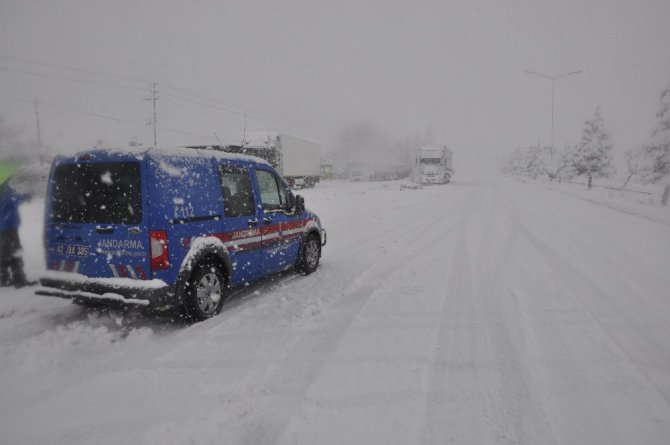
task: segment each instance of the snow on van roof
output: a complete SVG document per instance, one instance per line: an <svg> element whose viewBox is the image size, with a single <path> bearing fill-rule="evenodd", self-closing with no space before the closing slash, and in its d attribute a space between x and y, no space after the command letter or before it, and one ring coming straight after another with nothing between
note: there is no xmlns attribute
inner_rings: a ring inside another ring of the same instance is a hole
<svg viewBox="0 0 670 445"><path fill-rule="evenodd" d="M268 162L261 158L253 156L227 152L221 150L213 147L208 148L170 147L161 147L157 148L145 147L127 147L123 148L115 148L95 149L82 151L74 155L76 157L81 157L88 154L103 153L110 155L133 155L142 160L147 155L159 157L203 158L209 158L233 160L238 160L257 163L266 165L270 165Z"/></svg>
<svg viewBox="0 0 670 445"><path fill-rule="evenodd" d="M173 156L184 157L189 157L210 158L236 160L259 163L266 165L270 165L267 161L261 158L253 156L235 153L232 153L213 148L199 148L177 147L173 147L169 148L153 148L147 151L149 153L167 157Z"/></svg>

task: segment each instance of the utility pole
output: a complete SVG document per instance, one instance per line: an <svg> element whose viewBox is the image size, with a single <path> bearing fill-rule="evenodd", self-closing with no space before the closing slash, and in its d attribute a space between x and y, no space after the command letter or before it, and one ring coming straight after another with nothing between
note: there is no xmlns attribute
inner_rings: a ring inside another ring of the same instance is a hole
<svg viewBox="0 0 670 445"><path fill-rule="evenodd" d="M36 127L38 146L39 155L40 161L40 165L43 165L44 161L42 151L42 144L40 124L39 113L39 103L37 98L35 96L33 103L35 111L36 123Z"/></svg>
<svg viewBox="0 0 670 445"><path fill-rule="evenodd" d="M153 146L156 147L157 145L157 119L156 102L158 99L158 91L156 82L152 82L151 87L151 97L145 100L152 101L153 109L153 130L154 142Z"/></svg>
<svg viewBox="0 0 670 445"><path fill-rule="evenodd" d="M526 70L526 73L549 79L551 80L551 127L550 150L550 158L553 165L554 139L554 105L555 89L554 87L555 81L561 78L582 73L582 70L574 71L555 76L552 76L528 70Z"/></svg>
<svg viewBox="0 0 670 445"><path fill-rule="evenodd" d="M158 146L157 145L157 124L156 126L157 119L156 106L156 102L158 98L157 95L157 86L156 82L153 82L152 87L153 85L152 91L153 113L153 119L154 141L154 147Z"/></svg>
<svg viewBox="0 0 670 445"><path fill-rule="evenodd" d="M243 142L242 140L243 147L246 143L246 136L247 118L247 113L245 109L244 116L244 124L243 137Z"/></svg>

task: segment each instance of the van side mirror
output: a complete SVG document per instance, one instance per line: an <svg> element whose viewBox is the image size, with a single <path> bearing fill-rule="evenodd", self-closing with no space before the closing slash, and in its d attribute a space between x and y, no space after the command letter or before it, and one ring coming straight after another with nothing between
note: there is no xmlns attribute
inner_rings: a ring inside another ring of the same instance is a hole
<svg viewBox="0 0 670 445"><path fill-rule="evenodd" d="M305 210L305 206L304 199L301 195L296 195L295 200L295 212L296 214L300 214Z"/></svg>

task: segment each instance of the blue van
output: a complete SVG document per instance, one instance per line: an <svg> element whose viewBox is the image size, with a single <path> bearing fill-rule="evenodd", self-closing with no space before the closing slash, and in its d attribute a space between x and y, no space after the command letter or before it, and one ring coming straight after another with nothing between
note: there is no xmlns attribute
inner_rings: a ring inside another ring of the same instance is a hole
<svg viewBox="0 0 670 445"><path fill-rule="evenodd" d="M159 309L182 306L192 319L202 320L218 313L230 288L294 267L305 275L317 270L326 234L317 215L305 209L303 198L293 194L279 174L266 162L259 158L211 150L186 148L164 149L145 149L85 151L71 157L58 157L53 162L48 181L45 218L45 241L47 272L41 279L37 294L72 299L76 302L131 305Z"/></svg>

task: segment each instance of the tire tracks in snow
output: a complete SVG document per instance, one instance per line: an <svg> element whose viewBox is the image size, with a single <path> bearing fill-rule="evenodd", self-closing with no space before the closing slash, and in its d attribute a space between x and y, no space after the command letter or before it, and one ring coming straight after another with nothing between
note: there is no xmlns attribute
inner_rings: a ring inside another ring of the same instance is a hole
<svg viewBox="0 0 670 445"><path fill-rule="evenodd" d="M503 230L499 225L505 214L500 198L501 192L493 187L487 187L490 204L481 207L485 212L481 217L486 222L478 250L476 298L477 307L483 318L483 352L491 358L492 366L477 370L485 398L485 414L490 423L490 428L487 443L531 443L554 444L559 443L550 428L537 388L528 372L528 356L525 343L527 334L519 327L520 312L506 291L505 273L519 235L518 224L518 214L511 219L502 243L496 242L498 249L494 249L494 229Z"/></svg>
<svg viewBox="0 0 670 445"><path fill-rule="evenodd" d="M331 357L346 334L349 327L377 289L378 283L384 280L390 270L398 270L425 250L433 245L438 235L451 232L452 226L440 226L443 216L441 212L432 219L428 220L415 232L417 236L412 247L406 250L406 243L400 243L394 249L393 260L372 264L363 270L354 278L341 299L346 304L339 306L337 315L328 319L325 326L316 332L312 331L301 337L283 362L277 366L277 372L266 378L264 386L272 392L279 388L292 388L293 396L290 406L285 405L286 399L272 403L262 410L266 413L252 423L242 443L277 443L283 436L291 417L300 407L309 389ZM302 363L303 367L296 369L292 363ZM306 360L310 364L304 367Z"/></svg>
<svg viewBox="0 0 670 445"><path fill-rule="evenodd" d="M457 243L451 262L440 310L441 315L434 341L434 356L426 378L424 411L420 417L422 425L417 435L422 443L539 443L557 443L546 425L545 414L534 396L517 347L518 341L513 340L514 333L510 331L514 325L513 315L502 307L502 269L517 238L518 231L513 223L505 237L500 251L494 252L493 245L498 203L490 194L491 185L477 185L475 199L464 213L458 228ZM476 267L472 267L472 251L477 242Z"/></svg>
<svg viewBox="0 0 670 445"><path fill-rule="evenodd" d="M308 399L307 394L341 343L352 323L391 271L402 269L408 262L421 259L421 252L434 246L437 238L454 232L455 225L444 225L444 209L432 208L421 214L420 223L409 228L401 224L402 220L391 230L387 230L365 243L358 246L359 252L376 245L381 240L393 239L398 241L390 246L381 261L368 260L366 266L356 270L348 280L350 284L340 291L338 297L330 299L327 313L308 324L303 324L288 330L274 330L273 338L261 339L264 331L258 333L259 348L250 352L250 358L246 365L250 367L232 395L229 388L220 389L221 397L229 398L228 406L209 415L203 423L220 425L209 435L197 438L201 441L212 441L214 437L229 437L234 443L273 444L282 440L294 416L299 415ZM316 295L311 300L320 301L333 293L333 286L341 285L340 276L319 284L319 271L302 280L294 280L285 291L290 292L290 287L303 285L308 280ZM194 328L201 334L209 336L219 330L219 324L211 320ZM463 198L449 210L456 212L468 202ZM161 430L148 440L158 443ZM304 303L294 300L290 304L299 306ZM275 359L264 359L265 354L271 354ZM263 320L254 320L258 325L263 326ZM282 308L292 314L294 308ZM230 416L230 410L237 412L237 416ZM262 313L269 317L277 317L271 313Z"/></svg>
<svg viewBox="0 0 670 445"><path fill-rule="evenodd" d="M631 360L637 367L637 361L629 355L627 350L610 330L601 318L609 314L613 314L624 319L628 325L637 329L637 323L633 320L621 309L614 306L612 295L600 287L590 278L565 258L555 249L548 245L527 228L525 224L519 223L519 231L524 238L529 241L554 273L570 288L580 304L600 327L610 338ZM670 351L642 332L638 332L645 340L647 344L656 344L656 350L667 357L667 362L670 362ZM616 267L612 269L617 271L622 269L621 264L610 259L598 251L592 252ZM629 292L633 291L626 282L615 275L610 277ZM670 394L658 388L660 393L670 406ZM587 299L582 296L591 295L598 297ZM649 379L650 383L656 385L653 379ZM639 369L645 376L647 371Z"/></svg>
<svg viewBox="0 0 670 445"><path fill-rule="evenodd" d="M568 294L551 295L552 287L545 290L543 295L533 296L533 302L543 297L535 306L568 308L568 320L556 320L555 316L543 317L539 320L528 319L532 314L525 313L523 323L528 332L525 336L534 346L535 352L543 358L544 366L534 366L536 380L542 381L544 387L562 385L569 389L566 395L546 394L554 401L553 411L561 415L552 418L566 437L571 434L580 440L592 441L607 434L613 442L629 443L640 440L640 434L649 434L642 442L663 443L667 439L670 429L651 420L666 418L670 412L670 398L668 393L650 373L649 364L640 362L640 357L653 358L667 367L670 362L668 349L637 323L623 307L617 307L617 296L605 290L558 251L539 237L519 217L520 210L513 198L506 195L501 197L510 218L515 220L520 236L528 244L544 266L540 269L550 283L555 281L558 288L567 289ZM619 421L622 413L645 419L647 430L637 424L635 429L627 428L633 424ZM588 384L611 385L614 380L618 384L608 393L601 393L600 386L593 388ZM627 280L609 273L610 279L628 291ZM602 252L593 252L593 243L585 243L589 256L606 257ZM641 355L635 347L635 339L643 339L642 343L647 350ZM587 364L582 364L578 354L597 354L597 358L586 355ZM627 270L610 261L614 271ZM576 419L571 410L579 411L579 425ZM548 297L561 297L561 301L551 301ZM611 405L615 401L621 404L614 410ZM588 335L577 340L577 333ZM633 396L641 393L645 396L640 399ZM659 441L658 433L666 438ZM536 327L541 320L541 331ZM566 321L577 325L565 325Z"/></svg>
<svg viewBox="0 0 670 445"><path fill-rule="evenodd" d="M377 267L380 262L384 263L390 257L407 256L402 252L417 239L421 239L440 230L449 233L449 228L440 226L444 224L445 210L439 206L431 206L426 209L425 201L418 200L423 206L413 203L403 210L402 215L389 215L388 218L395 218L390 229L385 224L373 236L362 239L347 249L345 258L332 259L326 258L317 276L324 276L324 282L317 280L301 280L301 285L307 286L312 296L309 302L293 302L305 305L303 309L297 312L309 314L314 308L317 313L322 309L336 309L349 299L348 294L350 288L359 280L365 281L368 271ZM461 194L447 196L450 212L457 212L466 205L466 197ZM438 195L435 202L445 197ZM385 272L390 273L397 268ZM343 283L348 283L343 289ZM439 238L434 234L434 239Z"/></svg>
<svg viewBox="0 0 670 445"><path fill-rule="evenodd" d="M465 443L471 441L478 434L470 429L467 420L469 406L464 409L460 405L467 402L468 390L474 383L471 373L473 351L476 347L475 338L469 334L473 323L471 301L474 295L474 288L466 237L466 228L468 222L475 212L475 204L471 203L464 211L456 232L457 242L451 261L451 267L448 274L445 292L440 302L440 320L436 330L432 348L435 352L425 380L426 384L424 392L426 398L423 410L418 416L422 425L418 434L421 443L436 443L447 440L454 443Z"/></svg>

